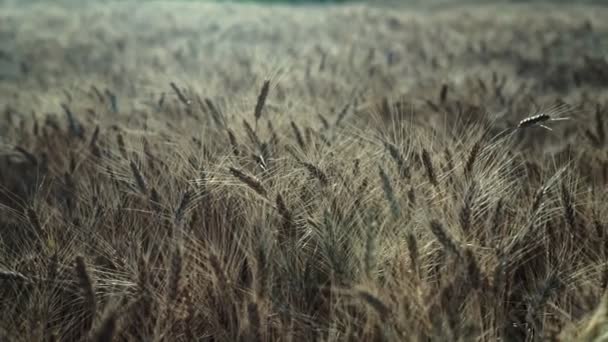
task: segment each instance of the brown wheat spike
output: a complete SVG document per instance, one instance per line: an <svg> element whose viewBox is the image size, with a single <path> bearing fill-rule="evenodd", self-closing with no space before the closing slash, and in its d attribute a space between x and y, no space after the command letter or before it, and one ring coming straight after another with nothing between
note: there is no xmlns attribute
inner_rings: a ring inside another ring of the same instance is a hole
<svg viewBox="0 0 608 342"><path fill-rule="evenodd" d="M427 150L423 149L421 157L422 157L423 164L425 168L426 174L429 181L434 187L438 187L438 183L435 172L434 166L433 166L431 158Z"/></svg>
<svg viewBox="0 0 608 342"><path fill-rule="evenodd" d="M33 208L27 206L26 211L27 217L29 222L32 226L36 234L42 234L43 232L42 225L41 227L40 221L36 212Z"/></svg>
<svg viewBox="0 0 608 342"><path fill-rule="evenodd" d="M551 117L547 114L543 113L525 118L520 121L518 125L518 128L523 128L530 127L539 123L548 121Z"/></svg>
<svg viewBox="0 0 608 342"><path fill-rule="evenodd" d="M267 127L271 137L268 143L272 146L275 146L279 144L279 138L273 126L271 120L267 121Z"/></svg>
<svg viewBox="0 0 608 342"><path fill-rule="evenodd" d="M478 291L481 287L482 281L482 274L474 254L471 249L465 249L465 259L467 267L467 275L472 288Z"/></svg>
<svg viewBox="0 0 608 342"><path fill-rule="evenodd" d="M565 182L562 182L561 187L561 196L564 212L564 217L570 229L574 232L576 228L576 216L574 206L574 202L573 197Z"/></svg>
<svg viewBox="0 0 608 342"><path fill-rule="evenodd" d="M447 99L448 90L448 86L447 84L443 84L440 91L440 95L439 97L440 103L445 103Z"/></svg>
<svg viewBox="0 0 608 342"><path fill-rule="evenodd" d="M532 332L540 334L541 332L539 331L542 327L541 317L543 317L544 308L551 296L559 292L564 286L557 274L552 273L545 281L543 285L539 289L539 290L528 307L528 311L526 317L526 321L534 331Z"/></svg>
<svg viewBox="0 0 608 342"><path fill-rule="evenodd" d="M319 119L323 127L323 130L325 130L329 129L329 123L325 117L321 114L317 114L317 116Z"/></svg>
<svg viewBox="0 0 608 342"><path fill-rule="evenodd" d="M477 184L476 182L472 182L467 191L464 200L464 202L461 208L459 216L461 227L464 232L468 232L471 227L471 221L472 217L473 203L476 193Z"/></svg>
<svg viewBox="0 0 608 342"><path fill-rule="evenodd" d="M390 118L392 114L392 106L388 98L387 97L383 97L380 106L380 113L383 117L386 120L390 119Z"/></svg>
<svg viewBox="0 0 608 342"><path fill-rule="evenodd" d="M304 139L300 130L296 123L293 121L291 121L291 126L295 136L296 140L296 141L301 149L304 150L305 150L306 146Z"/></svg>
<svg viewBox="0 0 608 342"><path fill-rule="evenodd" d="M162 209L161 204L161 199L159 194L156 189L157 188L152 188L151 192L150 193L150 199L151 205L155 213L160 214Z"/></svg>
<svg viewBox="0 0 608 342"><path fill-rule="evenodd" d="M260 298L264 298L268 290L269 278L269 269L267 251L260 247L256 249L256 256L255 254L256 261L256 275L257 293Z"/></svg>
<svg viewBox="0 0 608 342"><path fill-rule="evenodd" d="M151 168L155 168L155 161L157 161L157 159L153 153L152 154L152 149L148 140L149 139L143 138L142 142L142 146L143 152Z"/></svg>
<svg viewBox="0 0 608 342"><path fill-rule="evenodd" d="M401 177L409 180L411 176L409 168L406 163L398 148L393 144L385 141L385 146L389 152L390 155L397 165L399 173Z"/></svg>
<svg viewBox="0 0 608 342"><path fill-rule="evenodd" d="M96 342L112 342L116 332L116 328L118 315L117 311L113 311L106 315L101 324L97 330L94 334L92 340Z"/></svg>
<svg viewBox="0 0 608 342"><path fill-rule="evenodd" d="M178 298L180 282L182 271L183 263L181 247L179 244L174 247L173 252L171 257L169 273L168 280L167 293L169 302L174 302Z"/></svg>
<svg viewBox="0 0 608 342"><path fill-rule="evenodd" d="M162 109L165 101L166 92L162 92L157 102L157 105L158 109Z"/></svg>
<svg viewBox="0 0 608 342"><path fill-rule="evenodd" d="M15 149L17 151L23 155L28 162L32 165L38 165L38 160L35 155L34 155L23 148L19 146L16 146Z"/></svg>
<svg viewBox="0 0 608 342"><path fill-rule="evenodd" d="M102 157L102 153L101 150L97 144L92 144L94 145L90 145L90 149L93 156L97 158L101 158Z"/></svg>
<svg viewBox="0 0 608 342"><path fill-rule="evenodd" d="M182 196L179 204L175 211L175 221L178 226L182 223L184 216L192 200L192 192L188 190L184 192Z"/></svg>
<svg viewBox="0 0 608 342"><path fill-rule="evenodd" d="M322 143L329 147L333 146L329 139L325 136L325 134L314 131L316 136L320 139Z"/></svg>
<svg viewBox="0 0 608 342"><path fill-rule="evenodd" d="M544 197L546 190L544 186L541 186L536 192L533 201L532 205L531 210L532 215L536 215L539 209L541 208Z"/></svg>
<svg viewBox="0 0 608 342"><path fill-rule="evenodd" d="M481 144L478 140L473 146L470 152L466 163L464 171L465 177L469 178L472 177L475 163L479 154L481 148Z"/></svg>
<svg viewBox="0 0 608 342"><path fill-rule="evenodd" d="M444 151L444 153L446 161L446 172L448 172L451 176L452 174L452 172L450 171L454 170L453 157L451 151L446 147Z"/></svg>
<svg viewBox="0 0 608 342"><path fill-rule="evenodd" d="M382 183L383 190L388 202L389 202L391 211L395 219L399 218L400 214L400 208L394 193L389 177L383 169L379 166L379 173Z"/></svg>
<svg viewBox="0 0 608 342"><path fill-rule="evenodd" d="M269 91L270 82L269 80L265 80L262 87L257 99L257 101L254 112L254 115L256 123L256 127L257 127L257 123L258 121L261 117L263 110Z"/></svg>
<svg viewBox="0 0 608 342"><path fill-rule="evenodd" d="M220 289L227 290L229 285L227 277L222 264L218 257L215 253L210 253L209 257L209 261L218 282L218 288Z"/></svg>
<svg viewBox="0 0 608 342"><path fill-rule="evenodd" d="M96 125L90 141L89 145L92 146L96 145L99 135L100 131L100 129L99 125Z"/></svg>
<svg viewBox="0 0 608 342"><path fill-rule="evenodd" d="M565 117L556 116L565 113L570 109L563 103L555 107L551 108L546 112L540 113L523 119L518 123L517 129L521 129L530 127L537 126L544 128L551 131L552 129L544 124L550 121L559 121L568 120L571 118Z"/></svg>
<svg viewBox="0 0 608 342"><path fill-rule="evenodd" d="M389 307L381 300L377 297L366 291L360 290L357 295L370 306L379 315L381 320L386 320L390 315L391 311Z"/></svg>
<svg viewBox="0 0 608 342"><path fill-rule="evenodd" d="M449 252L458 257L461 255L456 243L453 239L444 228L443 224L436 220L430 220L430 227L432 232L444 248Z"/></svg>
<svg viewBox="0 0 608 342"><path fill-rule="evenodd" d="M37 137L39 136L39 130L40 132L39 124L37 119L34 119L34 121L32 129L32 133Z"/></svg>
<svg viewBox="0 0 608 342"><path fill-rule="evenodd" d="M59 263L58 258L57 251L55 251L48 262L47 271L47 284L48 284L52 287L53 287L58 275L59 267Z"/></svg>
<svg viewBox="0 0 608 342"><path fill-rule="evenodd" d="M143 175L142 175L134 161L130 161L130 167L134 177L137 186L140 191L144 195L148 193L148 190Z"/></svg>
<svg viewBox="0 0 608 342"><path fill-rule="evenodd" d="M266 161L262 154L257 155L255 154L251 154L251 156L252 160L257 164L255 165L259 166L262 170L266 171L268 168Z"/></svg>
<svg viewBox="0 0 608 342"><path fill-rule="evenodd" d="M105 101L105 99L103 95L98 88L94 85L90 87L92 88L91 89L94 93L99 101L99 102L103 104Z"/></svg>
<svg viewBox="0 0 608 342"><path fill-rule="evenodd" d="M327 185L329 181L327 176L321 169L314 165L310 163L306 162L302 162L303 166L307 169L311 176L319 180L319 181L323 186Z"/></svg>
<svg viewBox="0 0 608 342"><path fill-rule="evenodd" d="M306 126L304 129L304 134L305 140L307 145L312 145L313 130L312 129L310 126Z"/></svg>
<svg viewBox="0 0 608 342"><path fill-rule="evenodd" d="M240 154L238 143L234 134L231 129L227 129L227 133L229 138L230 143L232 147L233 154L238 157Z"/></svg>
<svg viewBox="0 0 608 342"><path fill-rule="evenodd" d="M83 256L76 256L76 262L75 269L78 282L80 288L85 301L86 307L91 316L94 317L96 310L96 298L94 289L92 281L89 274Z"/></svg>
<svg viewBox="0 0 608 342"><path fill-rule="evenodd" d="M429 100L426 100L426 103L434 112L439 113L441 112L441 110L438 105L436 105L433 101Z"/></svg>
<svg viewBox="0 0 608 342"><path fill-rule="evenodd" d="M376 255L375 250L376 250L375 243L375 237L371 229L368 229L366 232L365 244L364 265L365 276L369 279L373 279L373 274L375 263L375 259Z"/></svg>
<svg viewBox="0 0 608 342"><path fill-rule="evenodd" d="M219 127L224 127L225 125L224 118L222 114L218 109L210 98L205 98L204 102L209 110L213 121Z"/></svg>
<svg viewBox="0 0 608 342"><path fill-rule="evenodd" d="M110 90L106 88L105 90L104 88L104 92L106 96L109 100L110 104L110 109L111 107L112 112L117 113L118 111L117 101L117 97L115 93L114 93Z"/></svg>
<svg viewBox="0 0 608 342"><path fill-rule="evenodd" d="M348 113L351 105L351 103L347 103L343 108L338 115L334 124L335 127L339 127L341 123Z"/></svg>
<svg viewBox="0 0 608 342"><path fill-rule="evenodd" d="M503 215L503 207L504 203L502 198L499 198L499 199L496 204L493 214L492 219L492 224L491 229L489 233L494 235L499 236L500 232L501 223L504 222L505 217Z"/></svg>
<svg viewBox="0 0 608 342"><path fill-rule="evenodd" d="M498 261L494 269L493 274L492 290L496 295L500 295L505 288L506 287L508 271L507 269L509 260L506 254L497 249L496 254Z"/></svg>
<svg viewBox="0 0 608 342"><path fill-rule="evenodd" d="M137 262L138 270L137 287L139 292L142 294L147 292L148 288L149 280L149 274L148 270L149 266L148 261L146 256L142 254L138 259L138 264Z"/></svg>
<svg viewBox="0 0 608 342"><path fill-rule="evenodd" d="M247 310L250 332L249 330L250 341L258 342L262 342L262 329L260 316L258 304L254 302L250 302L247 306Z"/></svg>
<svg viewBox="0 0 608 342"><path fill-rule="evenodd" d="M359 176L360 172L360 160L359 158L355 158L353 161L353 167L352 172L353 176Z"/></svg>
<svg viewBox="0 0 608 342"><path fill-rule="evenodd" d="M251 142L253 143L256 148L260 148L262 144L258 136L254 130L252 128L246 119L244 119L243 122L244 127L247 134Z"/></svg>
<svg viewBox="0 0 608 342"><path fill-rule="evenodd" d="M117 136L117 142L119 150L120 153L123 158L127 159L128 157L125 145L124 139L122 135L123 134L118 133Z"/></svg>
<svg viewBox="0 0 608 342"><path fill-rule="evenodd" d="M81 139L84 139L84 129L81 124L77 121L73 113L69 107L69 106L63 103L62 102L61 106L65 113L68 121L68 126L70 134Z"/></svg>
<svg viewBox="0 0 608 342"><path fill-rule="evenodd" d="M22 274L18 272L4 270L0 269L0 280L8 281L29 282L30 280L29 278Z"/></svg>
<svg viewBox="0 0 608 342"><path fill-rule="evenodd" d="M281 194L279 193L276 198L276 203L277 209L279 213L282 218L283 222L282 227L283 225L283 231L289 234L290 234L293 226L293 219L292 214L285 203Z"/></svg>
<svg viewBox="0 0 608 342"><path fill-rule="evenodd" d="M197 313L197 309L193 300L191 291L185 291L184 298L184 304L186 308L186 316L183 320L183 327L185 335L187 341L195 341L198 339L195 335Z"/></svg>
<svg viewBox="0 0 608 342"><path fill-rule="evenodd" d="M234 167L230 167L229 169L232 175L238 179L260 195L266 198L268 197L267 191L259 180L252 176L246 174L242 171Z"/></svg>
<svg viewBox="0 0 608 342"><path fill-rule="evenodd" d="M178 98L184 105L189 106L191 105L191 100L188 99L174 82L170 82L170 85L173 90L176 94Z"/></svg>
<svg viewBox="0 0 608 342"><path fill-rule="evenodd" d="M369 181L367 177L364 177L356 191L355 207L359 207L361 204L365 196L367 188L369 185Z"/></svg>
<svg viewBox="0 0 608 342"><path fill-rule="evenodd" d="M600 146L603 146L606 142L606 134L603 119L602 113L602 109L600 104L597 104L595 115L596 126L597 136Z"/></svg>
<svg viewBox="0 0 608 342"><path fill-rule="evenodd" d="M419 276L420 274L419 263L419 253L417 241L416 236L412 233L408 233L407 236L407 246L410 260L412 269L415 275Z"/></svg>
<svg viewBox="0 0 608 342"><path fill-rule="evenodd" d="M596 133L594 134L591 129L586 129L585 134L594 146L599 148L604 145L606 141L606 137L603 120L602 115L602 109L600 104L597 104L595 114L595 125Z"/></svg>

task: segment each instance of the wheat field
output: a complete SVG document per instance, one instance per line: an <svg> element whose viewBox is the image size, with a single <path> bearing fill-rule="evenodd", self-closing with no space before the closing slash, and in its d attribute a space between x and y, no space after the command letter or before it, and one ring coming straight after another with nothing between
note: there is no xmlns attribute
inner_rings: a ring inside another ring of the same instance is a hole
<svg viewBox="0 0 608 342"><path fill-rule="evenodd" d="M608 8L590 5L508 4L418 6L360 4L298 7L178 2L113 2L64 5L40 2L27 5L0 4L0 341L608 341L608 166L608 92Z"/></svg>

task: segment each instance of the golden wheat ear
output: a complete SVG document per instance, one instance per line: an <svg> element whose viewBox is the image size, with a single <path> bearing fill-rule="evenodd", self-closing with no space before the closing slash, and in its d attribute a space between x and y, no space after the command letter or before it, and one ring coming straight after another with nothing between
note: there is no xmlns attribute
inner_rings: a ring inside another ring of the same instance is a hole
<svg viewBox="0 0 608 342"><path fill-rule="evenodd" d="M531 127L535 125L542 123L540 122L545 122L550 120L550 116L547 114L539 114L537 115L531 116L523 119L519 122L518 127L519 128L524 128Z"/></svg>

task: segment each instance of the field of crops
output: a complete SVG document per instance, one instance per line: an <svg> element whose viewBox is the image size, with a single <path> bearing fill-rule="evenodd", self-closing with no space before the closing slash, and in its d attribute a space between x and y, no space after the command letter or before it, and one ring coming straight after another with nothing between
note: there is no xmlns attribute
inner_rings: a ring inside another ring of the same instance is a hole
<svg viewBox="0 0 608 342"><path fill-rule="evenodd" d="M0 6L0 341L402 341L605 341L608 335L608 173L608 22L608 9L586 5L490 5L413 8L359 4L297 7L186 2L110 3L65 7L49 2Z"/></svg>

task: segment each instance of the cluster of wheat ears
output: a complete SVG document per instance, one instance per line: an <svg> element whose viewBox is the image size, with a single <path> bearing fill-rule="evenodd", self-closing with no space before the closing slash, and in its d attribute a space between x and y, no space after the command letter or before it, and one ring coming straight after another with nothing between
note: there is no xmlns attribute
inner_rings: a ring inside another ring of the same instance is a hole
<svg viewBox="0 0 608 342"><path fill-rule="evenodd" d="M0 151L0 341L303 341L521 341L556 340L606 341L608 331L608 175L607 100L608 70L605 51L608 26L597 18L608 15L603 8L557 8L495 7L392 10L365 6L284 8L228 5L152 3L147 5L111 4L67 9L46 4L3 8L0 17L3 56L20 67L17 79L0 79Z"/></svg>

